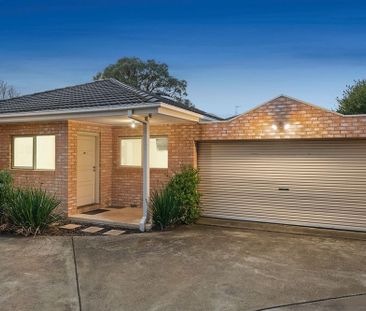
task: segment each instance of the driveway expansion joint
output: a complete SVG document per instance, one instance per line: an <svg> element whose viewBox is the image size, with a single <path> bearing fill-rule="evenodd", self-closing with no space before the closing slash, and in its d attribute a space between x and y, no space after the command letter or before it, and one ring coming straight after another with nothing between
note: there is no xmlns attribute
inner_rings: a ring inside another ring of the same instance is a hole
<svg viewBox="0 0 366 311"><path fill-rule="evenodd" d="M294 306L306 305L307 304L322 302L340 299L356 297L361 296L366 296L366 292L362 293L360 293L347 295L334 297L330 297L326 298L313 300L295 303L286 304L273 306L254 310L255 311L261 311L274 310L280 308L284 308Z"/></svg>
<svg viewBox="0 0 366 311"><path fill-rule="evenodd" d="M81 297L80 293L80 289L78 273L77 262L76 258L76 254L74 242L74 237L71 237L72 246L73 252L74 265L75 271L75 278L76 282L77 292L79 307L79 311L82 311Z"/></svg>

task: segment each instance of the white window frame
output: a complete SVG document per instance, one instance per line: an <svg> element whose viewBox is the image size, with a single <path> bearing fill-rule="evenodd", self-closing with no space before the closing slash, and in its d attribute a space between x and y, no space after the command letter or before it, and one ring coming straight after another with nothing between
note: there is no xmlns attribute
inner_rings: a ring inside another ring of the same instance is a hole
<svg viewBox="0 0 366 311"><path fill-rule="evenodd" d="M143 159L142 156L143 152L142 137L140 136L138 137L120 137L119 142L119 148L120 154L119 161L120 167L127 168L141 168ZM130 165L122 164L122 141L124 140L128 140L131 139L137 139L141 140L141 164L136 166L137 165ZM150 164L150 169L158 169L167 170L169 167L169 141L168 136L160 135L156 136L151 136L150 139L163 138L167 139L168 147L168 153L167 158L168 156L167 163L167 167L151 167L151 165Z"/></svg>
<svg viewBox="0 0 366 311"><path fill-rule="evenodd" d="M138 168L142 166L142 141L141 137L121 137L119 141L120 145L119 152L120 150L120 157L119 162L121 167L123 167ZM140 165L134 165L122 164L122 141L126 140L138 140L136 139L140 140L141 144L141 149L140 151L141 153L140 158L141 156L141 161Z"/></svg>
<svg viewBox="0 0 366 311"><path fill-rule="evenodd" d="M55 171L56 167L56 135L54 134L43 134L39 135L16 135L12 136L11 157L11 165L12 169L30 170L39 171ZM36 164L37 162L37 137L41 137L43 136L54 136L55 138L55 160L54 158L55 167L52 169L39 169ZM33 138L33 145L32 162L32 166L15 166L15 157L14 142L16 138Z"/></svg>

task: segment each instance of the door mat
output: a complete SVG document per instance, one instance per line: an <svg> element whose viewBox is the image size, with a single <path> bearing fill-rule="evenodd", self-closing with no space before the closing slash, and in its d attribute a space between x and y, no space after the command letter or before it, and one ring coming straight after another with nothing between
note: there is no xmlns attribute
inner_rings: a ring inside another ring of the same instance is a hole
<svg viewBox="0 0 366 311"><path fill-rule="evenodd" d="M93 210L81 213L81 214L90 215L94 215L99 214L110 210L104 209L96 209L94 210Z"/></svg>

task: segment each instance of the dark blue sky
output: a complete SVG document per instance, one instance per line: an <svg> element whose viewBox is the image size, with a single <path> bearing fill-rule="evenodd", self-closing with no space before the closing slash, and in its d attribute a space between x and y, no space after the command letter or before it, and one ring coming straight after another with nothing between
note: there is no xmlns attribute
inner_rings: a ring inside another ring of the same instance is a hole
<svg viewBox="0 0 366 311"><path fill-rule="evenodd" d="M311 0L261 1L152 1L93 1L58 1L50 0L0 1L0 79L5 80L17 87L23 94L90 81L95 73L122 56L135 56L145 59L152 58L168 64L173 74L188 81L189 98L200 108L226 116L233 114L237 104L240 112L281 94L285 94L329 108L335 108L335 98L341 95L343 88L355 79L366 78L366 1L315 1Z"/></svg>

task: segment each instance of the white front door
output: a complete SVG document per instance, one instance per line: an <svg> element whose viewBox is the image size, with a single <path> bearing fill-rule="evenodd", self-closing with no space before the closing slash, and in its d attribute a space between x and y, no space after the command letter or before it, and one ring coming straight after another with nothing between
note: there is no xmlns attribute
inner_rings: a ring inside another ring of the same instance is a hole
<svg viewBox="0 0 366 311"><path fill-rule="evenodd" d="M77 145L77 206L82 206L96 203L96 172L97 166L96 159L97 161L96 152L96 141L97 137L93 136L83 135L79 135Z"/></svg>

